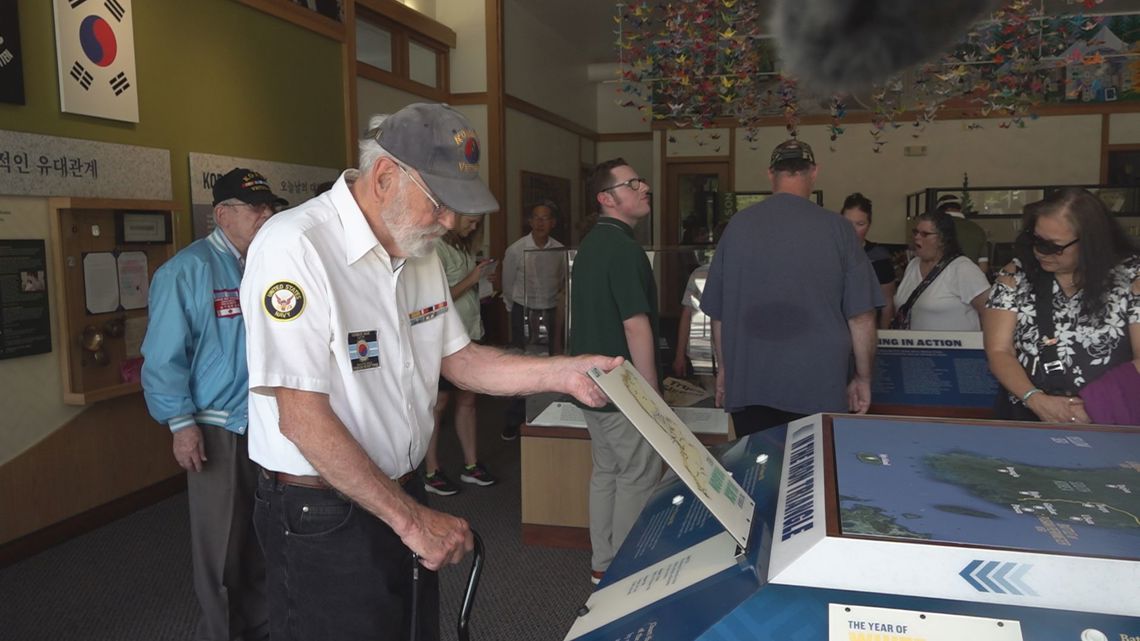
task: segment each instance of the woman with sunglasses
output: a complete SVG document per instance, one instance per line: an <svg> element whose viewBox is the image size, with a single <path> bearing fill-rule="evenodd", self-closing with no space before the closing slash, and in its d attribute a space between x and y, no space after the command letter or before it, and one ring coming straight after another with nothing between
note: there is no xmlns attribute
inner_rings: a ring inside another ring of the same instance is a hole
<svg viewBox="0 0 1140 641"><path fill-rule="evenodd" d="M972 261L963 255L956 237L954 221L947 213L927 212L917 217L912 232L912 244L915 256L908 265L895 295L896 314L890 328L932 331L978 331L980 327L980 315L984 308L990 286L988 279Z"/></svg>
<svg viewBox="0 0 1140 641"><path fill-rule="evenodd" d="M1132 360L1140 365L1140 259L1135 245L1097 197L1083 189L1067 188L1026 207L1015 259L999 273L987 307L985 326L985 347L991 371L1008 393L999 398L996 410L998 418L1055 422L1089 423L1090 419L1076 392L1119 364ZM1051 298L1038 304L1038 291Z"/></svg>

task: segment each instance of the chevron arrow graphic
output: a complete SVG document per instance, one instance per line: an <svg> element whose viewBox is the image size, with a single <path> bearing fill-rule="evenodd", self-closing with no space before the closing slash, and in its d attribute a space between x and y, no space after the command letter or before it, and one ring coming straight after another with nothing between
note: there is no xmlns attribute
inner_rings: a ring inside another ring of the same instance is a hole
<svg viewBox="0 0 1140 641"><path fill-rule="evenodd" d="M1037 596L1036 592L1024 581L1024 576L1033 565L1008 562L973 560L958 573L971 587L980 592L986 592L998 594L1008 594L1018 596Z"/></svg>
<svg viewBox="0 0 1140 641"><path fill-rule="evenodd" d="M980 583L973 578L972 573L984 562L979 560L973 560L963 570L959 572L959 575L976 590L980 592L987 592L986 588Z"/></svg>

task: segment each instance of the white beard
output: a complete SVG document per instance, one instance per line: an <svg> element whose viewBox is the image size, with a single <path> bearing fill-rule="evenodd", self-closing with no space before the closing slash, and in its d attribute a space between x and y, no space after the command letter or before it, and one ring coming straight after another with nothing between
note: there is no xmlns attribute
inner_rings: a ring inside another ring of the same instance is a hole
<svg viewBox="0 0 1140 641"><path fill-rule="evenodd" d="M381 216L384 221L396 244L407 258L419 258L429 255L434 251L435 241L447 232L447 228L437 222L427 228L415 226L410 220L411 216L407 206L407 178L402 176L400 192L389 210L381 212Z"/></svg>

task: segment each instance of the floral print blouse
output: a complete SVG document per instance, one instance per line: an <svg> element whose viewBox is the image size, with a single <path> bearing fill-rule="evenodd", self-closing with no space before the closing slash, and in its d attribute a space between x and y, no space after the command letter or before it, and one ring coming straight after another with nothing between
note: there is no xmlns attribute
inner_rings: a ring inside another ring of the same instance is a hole
<svg viewBox="0 0 1140 641"><path fill-rule="evenodd" d="M1081 313L1082 290L1068 298L1057 282L1053 282L1053 305L1055 329L1058 341L1058 354L1070 379L1072 391L1076 391L1120 363L1132 360L1133 354L1128 334L1130 324L1140 324L1140 295L1132 293L1133 283L1140 275L1140 256L1131 256L1120 263L1110 273L1111 285L1106 294L1106 304L1101 318L1093 318ZM1036 320L1036 294L1019 261L1015 259L1016 270L1012 287L998 279L991 292L987 308L1016 312L1017 317L1014 335L1014 346L1018 359L1028 374L1032 373L1035 360L1038 354L1040 338Z"/></svg>

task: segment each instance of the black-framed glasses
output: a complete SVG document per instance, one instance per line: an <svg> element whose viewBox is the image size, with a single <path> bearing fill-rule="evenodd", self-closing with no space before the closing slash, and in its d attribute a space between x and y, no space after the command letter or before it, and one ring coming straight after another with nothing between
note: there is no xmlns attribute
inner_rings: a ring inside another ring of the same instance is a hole
<svg viewBox="0 0 1140 641"><path fill-rule="evenodd" d="M1079 242L1080 238L1076 238L1069 242L1064 244L1060 244L1040 237L1034 233L1026 233L1026 239L1031 244L1034 251L1043 255L1058 255L1062 253L1069 247Z"/></svg>
<svg viewBox="0 0 1140 641"><path fill-rule="evenodd" d="M940 235L938 232L930 232L921 230L914 228L911 232L913 237L930 238L928 237Z"/></svg>
<svg viewBox="0 0 1140 641"><path fill-rule="evenodd" d="M636 177L602 189L603 192L613 190L624 186L639 192L642 186L648 186L649 182L645 179L640 177Z"/></svg>

